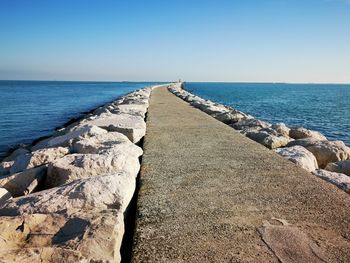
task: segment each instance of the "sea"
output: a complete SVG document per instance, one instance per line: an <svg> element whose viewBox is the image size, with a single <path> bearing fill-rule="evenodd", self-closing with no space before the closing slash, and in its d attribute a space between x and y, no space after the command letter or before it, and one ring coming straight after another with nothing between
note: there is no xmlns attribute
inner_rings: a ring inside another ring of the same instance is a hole
<svg viewBox="0 0 350 263"><path fill-rule="evenodd" d="M53 133L55 128L62 127L65 123L73 118L79 118L89 111L113 100L134 90L148 86L159 84L154 82L81 82L59 81L1 81L0 82L0 159L5 156L9 149L21 144L29 144L34 140L40 137L49 135Z"/></svg>
<svg viewBox="0 0 350 263"><path fill-rule="evenodd" d="M226 105L250 114L259 119L267 121L272 123L283 122L290 127L303 127L321 132L330 140L342 140L350 147L350 84L298 84L276 83L193 83L185 83L185 89L192 93L209 100Z"/></svg>

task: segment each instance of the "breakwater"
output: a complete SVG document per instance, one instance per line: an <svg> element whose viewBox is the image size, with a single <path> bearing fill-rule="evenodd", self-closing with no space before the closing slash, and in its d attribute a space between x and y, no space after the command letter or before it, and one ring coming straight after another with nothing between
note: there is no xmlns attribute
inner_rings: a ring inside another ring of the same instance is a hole
<svg viewBox="0 0 350 263"><path fill-rule="evenodd" d="M350 194L350 148L345 145L343 141L330 141L323 135L319 132L306 129L302 127L295 127L289 128L283 123L278 123L272 124L258 119L239 110L198 97L183 89L183 85L178 84L168 89L173 93L187 102L194 107L199 109L220 121L230 126L249 138L275 151L275 152L317 176L334 184Z"/></svg>
<svg viewBox="0 0 350 263"><path fill-rule="evenodd" d="M129 204L135 192L136 182L140 167L140 157L144 154L140 145L146 131L145 117L147 112L152 89L158 86L154 86L132 92L115 101L98 108L78 121L70 124L49 137L38 141L30 147L16 149L0 163L0 227L2 235L0 250L0 262L97 262L117 262L121 260L120 253L125 229L124 218L128 217Z"/></svg>

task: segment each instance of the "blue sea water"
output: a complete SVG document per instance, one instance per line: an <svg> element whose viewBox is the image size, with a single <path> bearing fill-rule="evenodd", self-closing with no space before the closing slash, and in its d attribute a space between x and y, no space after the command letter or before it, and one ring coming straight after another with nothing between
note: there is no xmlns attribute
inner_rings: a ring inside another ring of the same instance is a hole
<svg viewBox="0 0 350 263"><path fill-rule="evenodd" d="M230 106L252 115L260 119L274 123L279 122L285 122L289 127L300 126L319 131L325 135L331 140L341 140L350 146L350 84L303 84L257 83L186 83L185 87L188 91L206 99Z"/></svg>
<svg viewBox="0 0 350 263"><path fill-rule="evenodd" d="M61 126L69 120L83 115L84 113L113 100L120 96L139 88L156 84L144 82L140 83L128 82L69 82L47 81L0 81L0 99L1 103L0 112L0 158L12 147L18 144L26 144L30 143L35 139L42 136L48 135L53 132L55 128Z"/></svg>

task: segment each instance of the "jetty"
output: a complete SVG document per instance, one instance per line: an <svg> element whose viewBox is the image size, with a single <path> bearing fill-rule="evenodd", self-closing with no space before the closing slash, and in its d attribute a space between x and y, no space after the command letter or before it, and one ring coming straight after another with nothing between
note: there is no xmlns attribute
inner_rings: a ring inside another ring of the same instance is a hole
<svg viewBox="0 0 350 263"><path fill-rule="evenodd" d="M350 198L347 193L308 172L263 146L249 139L227 125L198 110L168 91L165 85L152 91L146 122L147 128L143 146L144 153L142 158L132 259L133 262L350 262Z"/></svg>

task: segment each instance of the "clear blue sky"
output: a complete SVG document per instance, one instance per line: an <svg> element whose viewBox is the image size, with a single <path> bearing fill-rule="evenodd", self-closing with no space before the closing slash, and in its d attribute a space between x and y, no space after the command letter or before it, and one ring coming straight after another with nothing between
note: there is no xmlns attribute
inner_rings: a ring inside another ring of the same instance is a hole
<svg viewBox="0 0 350 263"><path fill-rule="evenodd" d="M179 78L190 81L317 82L350 82L350 0L188 0L30 0L0 0L0 79L97 80L173 80Z"/></svg>

